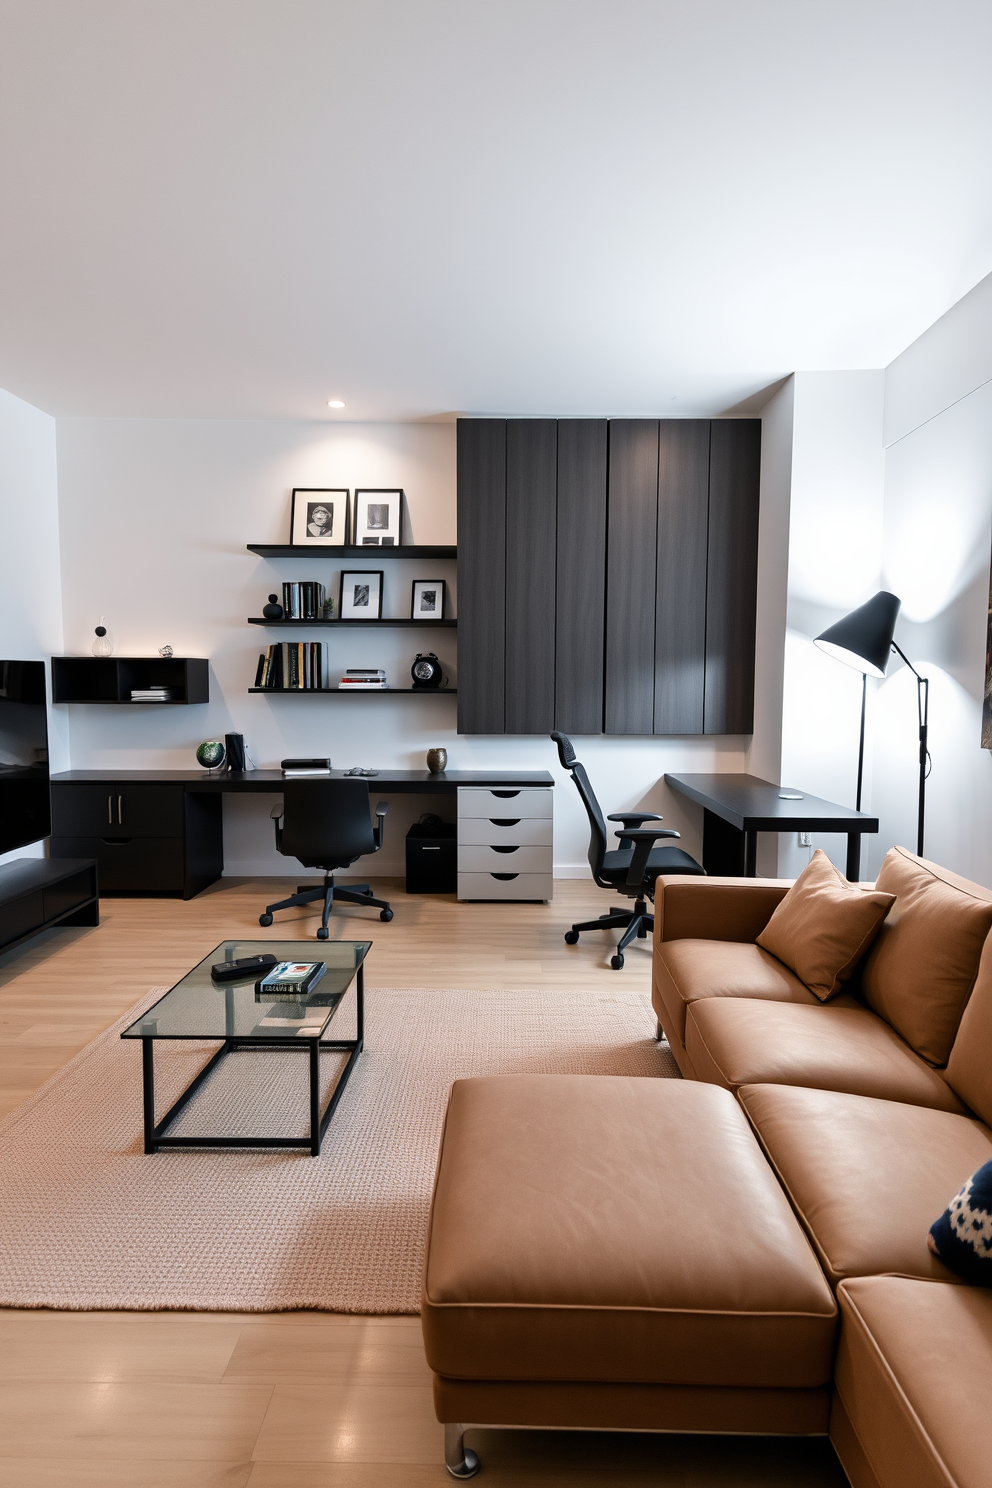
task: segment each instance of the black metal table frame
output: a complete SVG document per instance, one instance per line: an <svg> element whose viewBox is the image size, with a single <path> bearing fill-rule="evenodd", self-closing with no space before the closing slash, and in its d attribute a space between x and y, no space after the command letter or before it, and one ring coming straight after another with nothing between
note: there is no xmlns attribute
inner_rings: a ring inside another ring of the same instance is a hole
<svg viewBox="0 0 992 1488"><path fill-rule="evenodd" d="M351 1073L364 1045L364 963L358 966L355 980L357 1012L356 1038L348 1040L324 1040L318 1036L306 1041L309 1046L309 1088L310 1132L308 1137L191 1136L169 1136L164 1134L223 1057L237 1048L301 1048L300 1035L262 1039L232 1036L227 1038L160 1120L155 1122L154 1067L154 1045L157 1035L141 1035L143 1089L144 1153L152 1154L163 1148L219 1147L305 1149L314 1157L319 1155L323 1136L347 1085ZM350 1054L321 1113L318 1075L320 1050L349 1050ZM187 1035L182 1041L200 1041L204 1035Z"/></svg>

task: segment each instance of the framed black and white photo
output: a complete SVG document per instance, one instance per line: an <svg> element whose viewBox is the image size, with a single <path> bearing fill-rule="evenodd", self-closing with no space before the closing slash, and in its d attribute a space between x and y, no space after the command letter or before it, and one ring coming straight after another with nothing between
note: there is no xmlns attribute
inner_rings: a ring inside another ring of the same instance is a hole
<svg viewBox="0 0 992 1488"><path fill-rule="evenodd" d="M308 546L344 546L347 542L349 491L345 489L321 489L295 488L292 493L291 545Z"/></svg>
<svg viewBox="0 0 992 1488"><path fill-rule="evenodd" d="M377 490L356 488L354 501L353 546L401 546L402 509L404 493L402 489Z"/></svg>
<svg viewBox="0 0 992 1488"><path fill-rule="evenodd" d="M340 620L380 619L382 611L383 571L342 571L341 578L339 616Z"/></svg>
<svg viewBox="0 0 992 1488"><path fill-rule="evenodd" d="M444 619L446 585L444 580L416 580L412 586L412 604L411 617L427 621Z"/></svg>

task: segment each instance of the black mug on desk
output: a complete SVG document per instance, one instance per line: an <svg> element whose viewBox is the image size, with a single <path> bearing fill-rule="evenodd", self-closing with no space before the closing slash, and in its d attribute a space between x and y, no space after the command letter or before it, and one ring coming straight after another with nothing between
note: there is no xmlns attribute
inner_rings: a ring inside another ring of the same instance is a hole
<svg viewBox="0 0 992 1488"><path fill-rule="evenodd" d="M243 772L246 767L246 760L244 738L241 733L229 733L225 735L226 757L229 771L236 772Z"/></svg>

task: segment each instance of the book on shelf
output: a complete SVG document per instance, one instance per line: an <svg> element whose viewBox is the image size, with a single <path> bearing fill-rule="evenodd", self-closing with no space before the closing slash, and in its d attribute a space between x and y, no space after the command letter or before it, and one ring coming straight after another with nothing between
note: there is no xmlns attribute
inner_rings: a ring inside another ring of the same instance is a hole
<svg viewBox="0 0 992 1488"><path fill-rule="evenodd" d="M315 620L322 618L326 599L325 585L317 581L292 581L282 583L282 598L284 618L289 619Z"/></svg>
<svg viewBox="0 0 992 1488"><path fill-rule="evenodd" d="M266 653L259 655L254 687L275 690L320 690L323 686L324 667L322 642L281 642L269 646Z"/></svg>
<svg viewBox="0 0 992 1488"><path fill-rule="evenodd" d="M168 702L179 698L179 691L176 687L155 685L147 688L132 688L130 692L130 701L147 703L152 702Z"/></svg>

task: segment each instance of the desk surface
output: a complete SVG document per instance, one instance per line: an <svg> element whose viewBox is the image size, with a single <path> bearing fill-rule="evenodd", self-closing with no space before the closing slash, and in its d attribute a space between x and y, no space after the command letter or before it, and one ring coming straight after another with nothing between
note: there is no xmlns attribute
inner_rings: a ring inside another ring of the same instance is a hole
<svg viewBox="0 0 992 1488"><path fill-rule="evenodd" d="M53 774L52 783L119 782L123 784L145 782L178 783L195 792L278 793L287 782L281 769L262 769L240 772L220 772L213 774L200 770L75 770ZM554 778L549 771L507 771L503 770L451 771L435 774L425 770L400 770L383 768L376 776L364 777L371 791L387 794L404 793L454 793L461 785L497 789L516 789L554 786ZM316 781L347 778L344 770L333 770L330 775L318 775L294 778Z"/></svg>
<svg viewBox="0 0 992 1488"><path fill-rule="evenodd" d="M795 787L775 784L747 774L665 774L665 783L674 791L696 802L742 831L822 831L876 833L879 829L879 818L822 799L805 792L796 792L802 799L782 799L781 793L794 791Z"/></svg>

